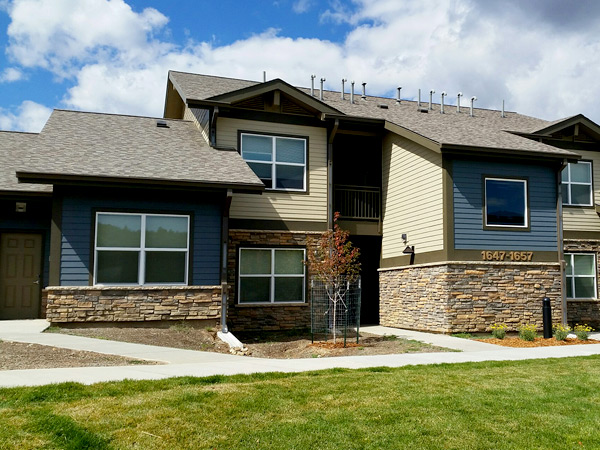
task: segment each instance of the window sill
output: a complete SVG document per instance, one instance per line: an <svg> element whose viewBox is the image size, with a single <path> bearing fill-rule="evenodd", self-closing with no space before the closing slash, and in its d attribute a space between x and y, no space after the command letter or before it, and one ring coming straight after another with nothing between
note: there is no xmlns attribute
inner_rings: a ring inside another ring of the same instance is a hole
<svg viewBox="0 0 600 450"><path fill-rule="evenodd" d="M566 298L567 302L600 302L600 299L596 298Z"/></svg>
<svg viewBox="0 0 600 450"><path fill-rule="evenodd" d="M235 307L241 308L245 308L262 307L260 308L269 307L307 307L310 305L306 302L302 303L289 303L279 302L277 303L248 303L244 304L236 303Z"/></svg>

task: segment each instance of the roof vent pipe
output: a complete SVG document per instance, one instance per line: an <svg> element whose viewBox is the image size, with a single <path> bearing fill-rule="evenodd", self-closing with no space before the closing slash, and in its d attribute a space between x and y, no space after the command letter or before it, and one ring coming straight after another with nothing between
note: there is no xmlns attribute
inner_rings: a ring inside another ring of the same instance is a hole
<svg viewBox="0 0 600 450"><path fill-rule="evenodd" d="M463 95L462 92L459 92L457 95L457 113L460 113L460 100Z"/></svg>
<svg viewBox="0 0 600 450"><path fill-rule="evenodd" d="M505 110L505 102L503 99L502 104L502 108L501 117L504 118L506 117Z"/></svg>
<svg viewBox="0 0 600 450"><path fill-rule="evenodd" d="M418 105L417 105L419 109L421 106L421 89L418 89Z"/></svg>
<svg viewBox="0 0 600 450"><path fill-rule="evenodd" d="M320 81L320 94L319 96L320 100L323 100L323 87L324 83L326 80L325 78L321 78Z"/></svg>
<svg viewBox="0 0 600 450"><path fill-rule="evenodd" d="M314 80L316 77L317 76L313 74L312 76L311 74L311 96L315 97L314 96Z"/></svg>
<svg viewBox="0 0 600 450"><path fill-rule="evenodd" d="M428 109L431 110L433 110L432 103L432 97L435 92L435 90L431 89L429 93L429 105Z"/></svg>
<svg viewBox="0 0 600 450"><path fill-rule="evenodd" d="M266 71L263 71L263 83L267 81L266 76Z"/></svg>
<svg viewBox="0 0 600 450"><path fill-rule="evenodd" d="M442 91L441 94L441 106L440 113L443 114L444 114L444 99L447 94L445 91Z"/></svg>
<svg viewBox="0 0 600 450"><path fill-rule="evenodd" d="M343 78L342 78L341 82L342 86L341 93L341 100L344 100L345 92L345 82L347 82L347 79Z"/></svg>
<svg viewBox="0 0 600 450"><path fill-rule="evenodd" d="M478 100L476 96L472 96L474 97L471 97L470 115L472 118L474 115L474 111L473 113L474 105L474 101Z"/></svg>
<svg viewBox="0 0 600 450"><path fill-rule="evenodd" d="M363 89L363 93L361 97L362 99L366 99L367 98L366 93L366 84L368 83L364 82L362 84Z"/></svg>
<svg viewBox="0 0 600 450"><path fill-rule="evenodd" d="M351 81L351 96L350 98L351 104L354 104L354 90L355 80Z"/></svg>
<svg viewBox="0 0 600 450"><path fill-rule="evenodd" d="M398 87L397 90L397 99L396 101L399 105L401 102L401 91L402 87Z"/></svg>

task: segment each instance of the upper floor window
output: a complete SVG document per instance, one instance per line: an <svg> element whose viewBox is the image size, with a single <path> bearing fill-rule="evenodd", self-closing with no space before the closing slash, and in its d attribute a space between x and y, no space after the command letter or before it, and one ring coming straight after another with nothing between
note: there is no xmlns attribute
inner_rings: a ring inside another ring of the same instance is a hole
<svg viewBox="0 0 600 450"><path fill-rule="evenodd" d="M189 216L145 214L115 213L102 212L96 214L94 284L121 285L139 285L186 284L188 275L189 223Z"/></svg>
<svg viewBox="0 0 600 450"><path fill-rule="evenodd" d="M241 138L241 154L243 158L265 185L267 189L272 189L294 191L306 191L306 139L242 133Z"/></svg>
<svg viewBox="0 0 600 450"><path fill-rule="evenodd" d="M562 197L564 205L585 206L592 206L592 195L593 191L592 186L592 166L591 162L578 162L576 163L570 163L562 170Z"/></svg>
<svg viewBox="0 0 600 450"><path fill-rule="evenodd" d="M484 218L486 226L495 227L503 227L526 228L528 225L527 210L527 181L518 179L485 178L485 197Z"/></svg>

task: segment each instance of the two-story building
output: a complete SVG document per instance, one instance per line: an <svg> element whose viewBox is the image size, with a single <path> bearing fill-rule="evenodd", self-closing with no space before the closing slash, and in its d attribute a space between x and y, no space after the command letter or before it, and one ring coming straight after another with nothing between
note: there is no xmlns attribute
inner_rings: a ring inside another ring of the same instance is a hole
<svg viewBox="0 0 600 450"><path fill-rule="evenodd" d="M53 322L192 319L217 320L225 314L231 330L286 329L310 326L309 276L304 263L308 241L331 227L335 210L341 213L339 224L351 232L351 241L362 250L362 322L442 332L484 331L494 322L541 324L542 297L552 298L554 321L600 323L597 274L600 245L600 219L595 207L593 177L600 127L582 116L551 122L510 112L419 102L294 87L281 80L258 82L177 72L169 72L163 119L62 111L55 111L40 134L0 133L0 157L8 162L1 171L2 217L0 221L0 318L46 316Z"/></svg>

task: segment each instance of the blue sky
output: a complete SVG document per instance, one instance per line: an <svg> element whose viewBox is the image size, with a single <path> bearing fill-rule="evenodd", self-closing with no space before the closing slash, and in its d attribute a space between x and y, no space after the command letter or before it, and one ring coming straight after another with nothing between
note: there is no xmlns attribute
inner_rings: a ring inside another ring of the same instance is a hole
<svg viewBox="0 0 600 450"><path fill-rule="evenodd" d="M168 69L260 80L265 69L269 78L280 77L293 84L309 86L311 74L327 78L326 87L338 90L341 78L367 83L368 94L391 95L401 85L404 98L415 98L418 90L436 89L435 102L444 90L452 103L458 91L479 97L476 106L498 108L505 99L507 109L552 120L581 112L599 123L600 117L598 71L600 67L600 2L589 0L566 2L562 0L505 0L498 2L483 0L325 0L185 1L77 0L0 0L0 129L40 131L52 108L61 108L157 116L161 116Z"/></svg>

